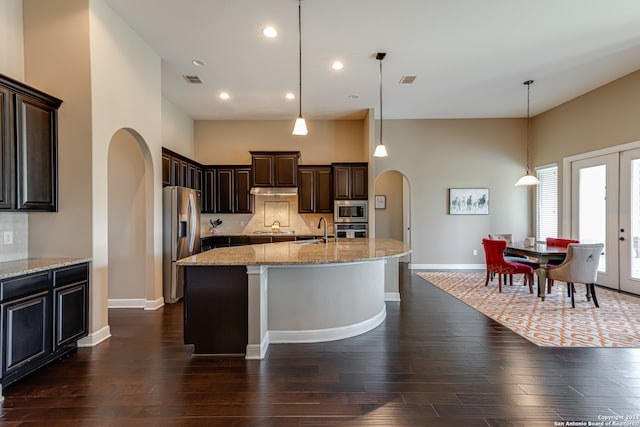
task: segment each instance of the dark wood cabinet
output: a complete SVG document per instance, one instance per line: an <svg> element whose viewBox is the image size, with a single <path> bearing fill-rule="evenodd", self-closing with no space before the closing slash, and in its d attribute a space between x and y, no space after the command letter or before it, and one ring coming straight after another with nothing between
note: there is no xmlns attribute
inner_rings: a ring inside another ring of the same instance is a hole
<svg viewBox="0 0 640 427"><path fill-rule="evenodd" d="M205 166L203 174L203 199L202 213L251 213L253 208L250 190L250 182L251 168L247 166Z"/></svg>
<svg viewBox="0 0 640 427"><path fill-rule="evenodd" d="M57 113L62 101L45 93L0 74L0 169L0 208L21 211L57 211L57 133Z"/></svg>
<svg viewBox="0 0 640 427"><path fill-rule="evenodd" d="M81 264L83 265L59 269L54 271L54 286L55 322L54 328L55 334L55 348L57 349L88 334L88 311L89 301L88 276L88 264Z"/></svg>
<svg viewBox="0 0 640 427"><path fill-rule="evenodd" d="M171 185L171 156L163 151L162 156L162 183L163 187Z"/></svg>
<svg viewBox="0 0 640 427"><path fill-rule="evenodd" d="M234 213L252 213L253 210L251 192L250 194L251 186L251 167L235 167L234 172L235 188Z"/></svg>
<svg viewBox="0 0 640 427"><path fill-rule="evenodd" d="M216 213L234 213L234 193L235 195L234 180L235 172L233 168L221 168L216 169L217 181L215 189L216 207Z"/></svg>
<svg viewBox="0 0 640 427"><path fill-rule="evenodd" d="M180 186L194 189L202 191L203 185L203 172L202 165L179 154L162 147L162 182L163 186Z"/></svg>
<svg viewBox="0 0 640 427"><path fill-rule="evenodd" d="M298 167L298 204L299 202L298 211L301 213L329 213L333 212L333 191L332 166L305 166Z"/></svg>
<svg viewBox="0 0 640 427"><path fill-rule="evenodd" d="M26 366L30 363L37 363L48 356L53 351L52 330L52 308L50 288L50 273L46 272L10 280L2 281L3 301L2 306L2 379L3 385L17 376L21 368ZM7 294L6 299L3 294Z"/></svg>
<svg viewBox="0 0 640 427"><path fill-rule="evenodd" d="M77 347L77 340L88 334L89 263L81 263L69 267L55 268L32 274L6 278L0 281L1 341L1 374L0 379L3 387L19 379Z"/></svg>
<svg viewBox="0 0 640 427"><path fill-rule="evenodd" d="M216 207L217 177L217 173L216 169L212 168L205 167L203 172L202 197L201 196L202 203L202 207L201 211L204 213L217 213Z"/></svg>
<svg viewBox="0 0 640 427"><path fill-rule="evenodd" d="M12 193L13 189L12 185L14 172L12 167L13 149L12 139L10 134L11 124L10 96L10 92L8 88L0 85L0 209L11 209L13 197Z"/></svg>
<svg viewBox="0 0 640 427"><path fill-rule="evenodd" d="M253 187L296 187L298 176L298 160L300 156L300 152L263 152L251 151L252 159L252 172L250 185Z"/></svg>
<svg viewBox="0 0 640 427"><path fill-rule="evenodd" d="M335 200L364 200L368 199L368 165L365 163L333 163L334 196Z"/></svg>

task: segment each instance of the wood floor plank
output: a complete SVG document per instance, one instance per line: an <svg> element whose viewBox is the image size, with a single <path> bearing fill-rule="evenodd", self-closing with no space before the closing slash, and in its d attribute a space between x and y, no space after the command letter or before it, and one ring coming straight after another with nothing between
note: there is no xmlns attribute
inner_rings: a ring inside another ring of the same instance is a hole
<svg viewBox="0 0 640 427"><path fill-rule="evenodd" d="M314 426L549 427L560 421L597 421L601 415L640 415L640 349L586 348L540 348L401 267L401 302L387 302L387 319L377 328L360 336L328 343L271 345L264 361L247 361L240 357L192 357L190 348L182 343L182 303L167 305L156 311L125 309L108 310L112 338L94 348L82 348L3 390L6 397L0 408L1 426L224 426L309 427Z"/></svg>

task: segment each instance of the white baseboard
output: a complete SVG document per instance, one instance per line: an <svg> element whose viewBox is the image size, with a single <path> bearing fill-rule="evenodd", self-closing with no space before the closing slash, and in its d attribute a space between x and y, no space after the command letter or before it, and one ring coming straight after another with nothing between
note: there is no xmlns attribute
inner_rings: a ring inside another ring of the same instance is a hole
<svg viewBox="0 0 640 427"><path fill-rule="evenodd" d="M109 324L99 330L89 334L88 336L83 338L78 341L78 347L93 347L110 338L111 337Z"/></svg>
<svg viewBox="0 0 640 427"><path fill-rule="evenodd" d="M315 330L292 330L294 331L272 330L269 331L269 343L311 343L331 341L347 338L359 335L369 331L381 324L386 319L386 306L383 306L382 310L371 318L356 324L347 326Z"/></svg>
<svg viewBox="0 0 640 427"><path fill-rule="evenodd" d="M108 299L108 308L146 308L146 299Z"/></svg>
<svg viewBox="0 0 640 427"><path fill-rule="evenodd" d="M486 263L478 264L413 264L409 264L409 269L424 270L434 270L438 271L445 270L486 270Z"/></svg>
<svg viewBox="0 0 640 427"><path fill-rule="evenodd" d="M144 310L156 310L164 306L164 298L158 298L160 299L152 300L146 300Z"/></svg>
<svg viewBox="0 0 640 427"><path fill-rule="evenodd" d="M137 299L108 299L108 308L112 308L116 309L121 308L140 308L146 310L156 310L164 305L164 298L160 298L155 300Z"/></svg>
<svg viewBox="0 0 640 427"><path fill-rule="evenodd" d="M401 301L400 294L399 292L385 292L384 296L384 300L387 301L391 301L396 302Z"/></svg>
<svg viewBox="0 0 640 427"><path fill-rule="evenodd" d="M259 360L264 358L268 349L269 344L270 340L269 331L267 331L260 344L249 344L246 348L245 359L254 360Z"/></svg>

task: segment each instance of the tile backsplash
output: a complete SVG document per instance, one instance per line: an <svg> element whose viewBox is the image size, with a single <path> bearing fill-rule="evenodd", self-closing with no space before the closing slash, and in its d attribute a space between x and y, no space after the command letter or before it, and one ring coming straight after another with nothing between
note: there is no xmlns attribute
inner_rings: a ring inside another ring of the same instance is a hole
<svg viewBox="0 0 640 427"><path fill-rule="evenodd" d="M271 231L271 226L275 220L280 223L280 231L287 232L292 231L299 235L306 234L322 234L317 228L320 217L324 217L328 222L329 232L333 234L333 217L332 213L320 214L298 214L298 196L265 196L255 195L253 214L203 214L201 218L201 236L209 235L209 220L221 219L223 223L216 229L218 234L249 234L259 231Z"/></svg>
<svg viewBox="0 0 640 427"><path fill-rule="evenodd" d="M28 257L28 214L24 213L0 213L0 262L26 258ZM5 244L5 232L11 233L12 244Z"/></svg>

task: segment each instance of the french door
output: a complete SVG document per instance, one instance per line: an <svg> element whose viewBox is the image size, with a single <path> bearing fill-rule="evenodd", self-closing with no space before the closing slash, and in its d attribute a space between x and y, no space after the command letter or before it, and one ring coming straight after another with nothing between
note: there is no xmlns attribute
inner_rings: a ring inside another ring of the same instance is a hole
<svg viewBox="0 0 640 427"><path fill-rule="evenodd" d="M640 148L575 161L571 162L571 237L575 237L582 243L592 243L603 242L605 246L600 262L597 283L604 286L640 295Z"/></svg>

